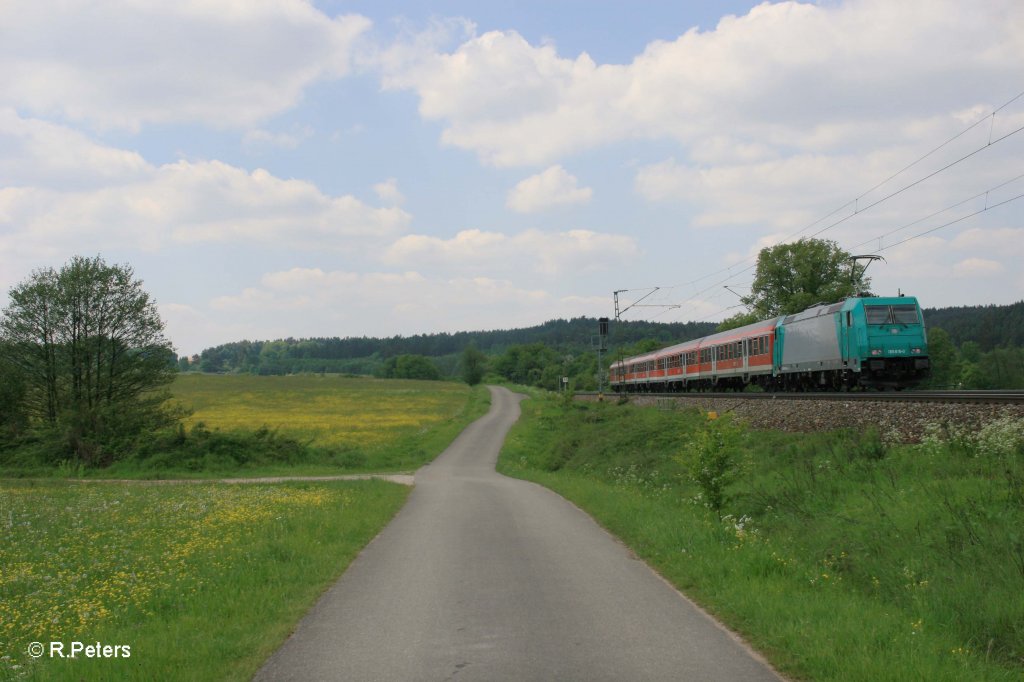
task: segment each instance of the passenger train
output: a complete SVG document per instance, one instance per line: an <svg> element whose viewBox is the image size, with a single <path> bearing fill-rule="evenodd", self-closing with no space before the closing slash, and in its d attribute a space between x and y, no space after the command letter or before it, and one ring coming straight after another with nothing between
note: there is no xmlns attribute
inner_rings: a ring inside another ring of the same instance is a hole
<svg viewBox="0 0 1024 682"><path fill-rule="evenodd" d="M740 390L752 384L769 391L849 390L855 387L898 390L915 385L929 376L930 363L922 313L915 297L854 297L832 305L818 305L802 312L740 327L633 357L615 360L610 369L610 385L615 392L668 392L698 390Z"/></svg>

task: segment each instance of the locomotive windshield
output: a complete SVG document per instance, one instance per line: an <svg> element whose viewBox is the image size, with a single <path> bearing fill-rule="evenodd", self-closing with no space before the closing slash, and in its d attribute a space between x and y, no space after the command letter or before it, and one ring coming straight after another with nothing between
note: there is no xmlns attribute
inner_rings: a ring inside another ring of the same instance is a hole
<svg viewBox="0 0 1024 682"><path fill-rule="evenodd" d="M908 304L900 304L902 305L884 306L865 306L867 323L879 325L884 324L919 324L919 319L916 305Z"/></svg>
<svg viewBox="0 0 1024 682"><path fill-rule="evenodd" d="M919 321L918 316L917 307L913 305L894 305L892 308L894 322L900 324L917 324Z"/></svg>
<svg viewBox="0 0 1024 682"><path fill-rule="evenodd" d="M887 324L890 320L890 313L889 306L865 306L866 317L868 324Z"/></svg>

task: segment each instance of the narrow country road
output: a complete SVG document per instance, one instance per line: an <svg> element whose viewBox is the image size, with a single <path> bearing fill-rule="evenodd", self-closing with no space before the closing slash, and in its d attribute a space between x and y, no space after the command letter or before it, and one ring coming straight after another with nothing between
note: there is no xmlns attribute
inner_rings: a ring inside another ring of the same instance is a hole
<svg viewBox="0 0 1024 682"><path fill-rule="evenodd" d="M493 387L491 412L467 428L437 460L416 473L415 487L406 506L304 618L293 634L256 675L256 680L569 680L776 681L780 678L728 634L689 603L580 510L545 488L496 474L494 464L507 431L519 415L519 395Z"/></svg>

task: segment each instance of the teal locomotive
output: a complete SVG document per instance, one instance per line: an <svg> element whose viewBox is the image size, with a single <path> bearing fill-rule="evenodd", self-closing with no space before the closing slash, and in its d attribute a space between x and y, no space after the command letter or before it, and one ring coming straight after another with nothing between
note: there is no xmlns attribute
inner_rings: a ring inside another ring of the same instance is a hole
<svg viewBox="0 0 1024 682"><path fill-rule="evenodd" d="M729 330L645 354L614 361L610 369L610 386L619 392L664 392L698 390L738 390L753 384L770 391L848 390L853 388L900 389L914 386L929 376L930 368L926 333L919 304L914 297L857 297L829 305L818 305L801 312Z"/></svg>

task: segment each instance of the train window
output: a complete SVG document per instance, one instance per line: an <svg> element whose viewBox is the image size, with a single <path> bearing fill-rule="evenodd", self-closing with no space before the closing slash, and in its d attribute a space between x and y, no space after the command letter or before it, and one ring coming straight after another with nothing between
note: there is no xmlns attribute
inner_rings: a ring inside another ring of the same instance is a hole
<svg viewBox="0 0 1024 682"><path fill-rule="evenodd" d="M917 308L915 305L892 305L893 322L900 324L915 324L919 323Z"/></svg>
<svg viewBox="0 0 1024 682"><path fill-rule="evenodd" d="M867 324L887 324L891 322L890 315L890 306L865 306Z"/></svg>

